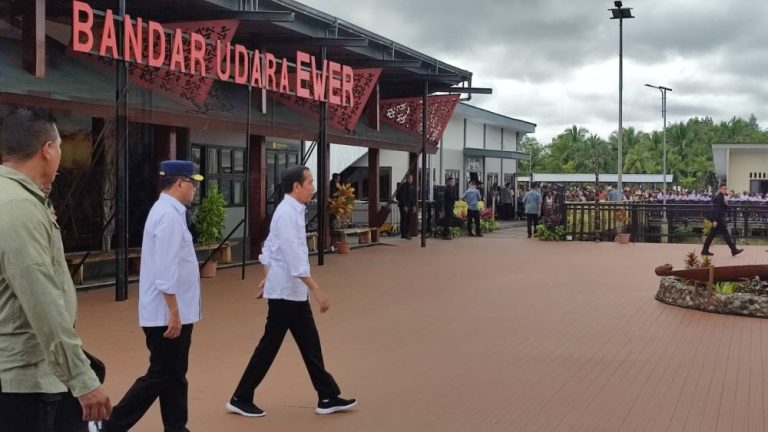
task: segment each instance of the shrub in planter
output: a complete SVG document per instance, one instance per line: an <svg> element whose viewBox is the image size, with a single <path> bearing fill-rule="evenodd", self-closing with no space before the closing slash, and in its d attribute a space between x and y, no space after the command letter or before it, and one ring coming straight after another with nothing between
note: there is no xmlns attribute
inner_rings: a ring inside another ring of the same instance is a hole
<svg viewBox="0 0 768 432"><path fill-rule="evenodd" d="M226 217L226 213L225 209L226 203L223 196L218 188L217 184L212 184L198 209L196 211L193 224L197 235L197 243L207 246L214 245L221 241L223 235L224 221ZM215 256L211 258L206 266L213 265L213 274L219 257ZM205 272L211 272L210 266Z"/></svg>

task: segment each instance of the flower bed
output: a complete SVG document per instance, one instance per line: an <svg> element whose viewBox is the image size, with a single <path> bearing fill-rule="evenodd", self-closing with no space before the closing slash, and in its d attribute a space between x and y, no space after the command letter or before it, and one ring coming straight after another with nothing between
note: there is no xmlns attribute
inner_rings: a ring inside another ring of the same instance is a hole
<svg viewBox="0 0 768 432"><path fill-rule="evenodd" d="M756 317L768 317L768 282L756 277L739 281L726 281L713 283L711 293L707 283L667 276L661 279L659 289L655 297L659 301L667 304L710 312ZM707 256L700 260L694 251L685 256L685 269L709 268L711 262Z"/></svg>
<svg viewBox="0 0 768 432"><path fill-rule="evenodd" d="M655 298L659 301L664 303L687 308L717 313L766 318L768 314L768 296L749 292L713 292L711 302L708 298L708 291L706 284L700 283L696 286L686 281L673 277L663 277L660 282L660 286ZM766 282L759 282L765 285Z"/></svg>

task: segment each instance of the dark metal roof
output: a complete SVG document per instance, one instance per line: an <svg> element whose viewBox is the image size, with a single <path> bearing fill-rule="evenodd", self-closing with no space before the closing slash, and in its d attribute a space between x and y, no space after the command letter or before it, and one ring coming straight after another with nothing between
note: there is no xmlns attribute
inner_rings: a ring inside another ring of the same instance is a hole
<svg viewBox="0 0 768 432"><path fill-rule="evenodd" d="M483 157L503 159L526 160L530 160L530 155L526 153L522 152L506 150L496 150L467 147L463 149L464 156Z"/></svg>

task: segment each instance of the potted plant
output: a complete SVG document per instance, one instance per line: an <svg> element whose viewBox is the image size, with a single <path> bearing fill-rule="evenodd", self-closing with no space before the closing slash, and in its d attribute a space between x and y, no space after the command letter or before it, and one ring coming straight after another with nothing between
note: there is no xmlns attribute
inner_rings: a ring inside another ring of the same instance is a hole
<svg viewBox="0 0 768 432"><path fill-rule="evenodd" d="M340 229L351 220L355 199L355 188L350 184L337 183L337 189L329 200L329 210L335 217L334 223L337 229ZM348 254L350 249L349 243L345 241L340 241L336 243L337 252L341 254Z"/></svg>
<svg viewBox="0 0 768 432"><path fill-rule="evenodd" d="M213 182L210 187L195 214L194 221L194 225L197 235L198 244L208 247L214 247L221 241L223 233L223 225L226 215L225 207L226 202L217 185ZM218 260L218 253L215 253L201 269L201 277L215 277Z"/></svg>
<svg viewBox="0 0 768 432"><path fill-rule="evenodd" d="M630 235L627 231L628 214L627 210L623 209L617 209L615 213L616 228L618 240L620 244L628 244L630 240Z"/></svg>

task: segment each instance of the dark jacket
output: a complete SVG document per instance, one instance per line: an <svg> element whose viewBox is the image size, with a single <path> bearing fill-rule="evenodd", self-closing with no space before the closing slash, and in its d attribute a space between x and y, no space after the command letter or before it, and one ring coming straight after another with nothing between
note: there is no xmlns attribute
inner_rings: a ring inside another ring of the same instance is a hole
<svg viewBox="0 0 768 432"><path fill-rule="evenodd" d="M410 183L405 182L401 184L396 196L398 203L398 207L411 207L415 206L416 202L416 190L415 183Z"/></svg>
<svg viewBox="0 0 768 432"><path fill-rule="evenodd" d="M444 211L448 213L448 214L452 214L457 198L456 188L449 186L445 186L444 207Z"/></svg>
<svg viewBox="0 0 768 432"><path fill-rule="evenodd" d="M717 221L724 220L726 216L728 207L725 201L725 197L722 193L718 193L714 198L712 203L712 207L709 215L709 219L713 221Z"/></svg>

